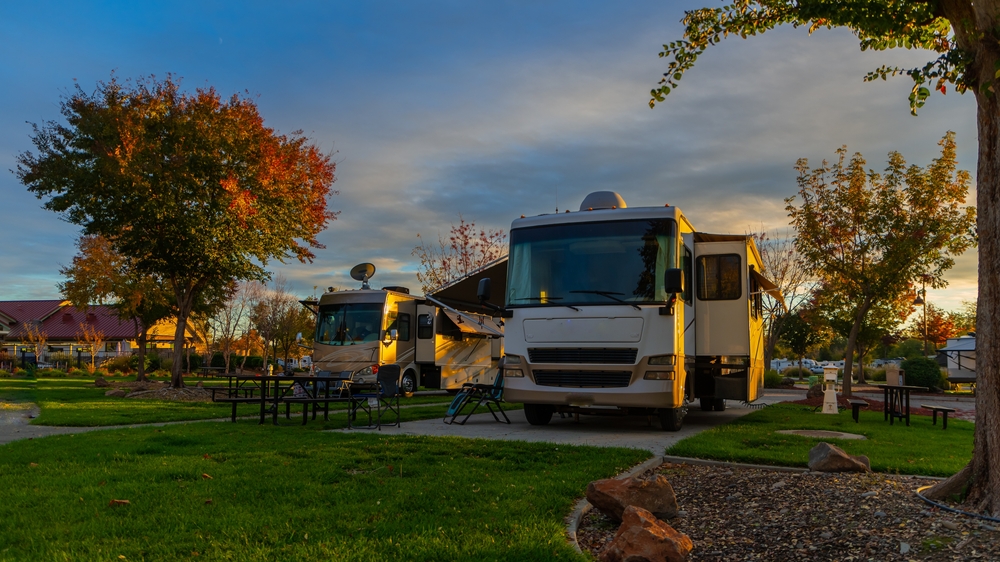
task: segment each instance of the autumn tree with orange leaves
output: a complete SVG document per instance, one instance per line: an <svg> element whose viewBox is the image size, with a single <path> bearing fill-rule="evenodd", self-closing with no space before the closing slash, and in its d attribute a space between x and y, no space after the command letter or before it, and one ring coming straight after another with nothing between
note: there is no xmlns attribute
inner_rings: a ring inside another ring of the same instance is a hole
<svg viewBox="0 0 1000 562"><path fill-rule="evenodd" d="M179 81L169 75L162 82L154 77L122 82L113 76L108 82L100 82L92 94L78 86L60 102L64 122L50 121L34 125L32 138L36 151L18 154L16 175L29 190L45 202L43 206L82 228L85 235L104 235L133 271L159 277L170 288L172 311L177 320L171 386L183 387L181 375L185 329L196 304L220 302L225 290L239 280L267 280L267 262L295 257L303 263L314 259L313 248L322 248L316 237L336 215L326 207L336 169L332 159L298 131L285 136L266 126L253 100L236 94L225 99L213 88L200 88L191 93L181 92Z"/></svg>
<svg viewBox="0 0 1000 562"><path fill-rule="evenodd" d="M460 215L459 225L452 225L447 241L439 235L437 244L427 242L418 234L419 244L411 253L420 260L420 268L416 275L422 289L426 293L471 273L483 266L505 255L507 251L506 241L507 235L502 229L477 229L475 222L468 222Z"/></svg>

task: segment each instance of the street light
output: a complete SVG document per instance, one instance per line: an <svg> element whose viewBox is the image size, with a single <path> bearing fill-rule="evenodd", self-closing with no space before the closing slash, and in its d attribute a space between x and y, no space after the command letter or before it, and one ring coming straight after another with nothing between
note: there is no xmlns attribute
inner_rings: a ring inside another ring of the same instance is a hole
<svg viewBox="0 0 1000 562"><path fill-rule="evenodd" d="M924 356L928 355L927 313L926 292L926 276L922 276L922 288L913 303L915 305L923 305L923 338Z"/></svg>

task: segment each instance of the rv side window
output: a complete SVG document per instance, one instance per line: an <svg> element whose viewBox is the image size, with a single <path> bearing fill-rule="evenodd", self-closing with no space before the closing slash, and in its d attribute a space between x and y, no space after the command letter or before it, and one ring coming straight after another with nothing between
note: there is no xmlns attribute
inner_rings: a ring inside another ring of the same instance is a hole
<svg viewBox="0 0 1000 562"><path fill-rule="evenodd" d="M760 317L761 307L761 289L756 279L752 277L749 279L750 301L750 311L752 319L756 319Z"/></svg>
<svg viewBox="0 0 1000 562"><path fill-rule="evenodd" d="M433 336L433 319L431 315L427 314L418 315L418 322L417 339L431 339Z"/></svg>
<svg viewBox="0 0 1000 562"><path fill-rule="evenodd" d="M397 339L400 341L410 341L410 314L406 313L400 313L398 319L398 328Z"/></svg>
<svg viewBox="0 0 1000 562"><path fill-rule="evenodd" d="M740 256L736 254L727 254L723 255L708 255L699 257L697 274L698 280L698 298L705 301L710 300L734 300L740 298L742 294L740 267Z"/></svg>
<svg viewBox="0 0 1000 562"><path fill-rule="evenodd" d="M682 294L682 300L688 303L692 303L692 298L693 262L691 250L687 247L683 245L682 252L681 265L684 277L684 291Z"/></svg>

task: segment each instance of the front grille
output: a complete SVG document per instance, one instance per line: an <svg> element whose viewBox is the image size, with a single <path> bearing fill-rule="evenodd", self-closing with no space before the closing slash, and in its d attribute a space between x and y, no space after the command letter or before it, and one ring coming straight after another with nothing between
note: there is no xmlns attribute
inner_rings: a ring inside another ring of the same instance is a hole
<svg viewBox="0 0 1000 562"><path fill-rule="evenodd" d="M529 359L532 363L579 364L635 364L638 350L634 348L528 348Z"/></svg>
<svg viewBox="0 0 1000 562"><path fill-rule="evenodd" d="M620 388L629 386L632 374L628 371L557 371L535 370L533 372L536 384L543 386L586 388Z"/></svg>

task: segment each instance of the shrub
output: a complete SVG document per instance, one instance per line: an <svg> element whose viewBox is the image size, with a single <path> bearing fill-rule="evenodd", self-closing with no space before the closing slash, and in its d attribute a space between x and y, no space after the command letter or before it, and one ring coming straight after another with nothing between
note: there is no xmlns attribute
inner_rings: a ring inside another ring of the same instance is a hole
<svg viewBox="0 0 1000 562"><path fill-rule="evenodd" d="M82 369L80 369L76 367L70 367L67 372L69 376L81 376L86 372Z"/></svg>
<svg viewBox="0 0 1000 562"><path fill-rule="evenodd" d="M38 376L50 378L65 378L68 374L60 369L50 368L48 369L42 369L37 372Z"/></svg>
<svg viewBox="0 0 1000 562"><path fill-rule="evenodd" d="M874 382L882 382L886 381L886 369L873 369L869 375L866 369L866 376L867 380Z"/></svg>
<svg viewBox="0 0 1000 562"><path fill-rule="evenodd" d="M775 370L771 369L764 372L764 388L777 388L781 387L782 383L783 376Z"/></svg>
<svg viewBox="0 0 1000 562"><path fill-rule="evenodd" d="M74 356L69 353L63 352L57 352L55 353L50 353L48 356L48 361L52 363L56 363L75 364L76 360Z"/></svg>
<svg viewBox="0 0 1000 562"><path fill-rule="evenodd" d="M108 372L102 368L98 368L100 369L95 369L92 374L95 378L100 377L106 377L108 376Z"/></svg>
<svg viewBox="0 0 1000 562"><path fill-rule="evenodd" d="M12 374L6 370L0 369L0 378L8 378L12 377Z"/></svg>
<svg viewBox="0 0 1000 562"><path fill-rule="evenodd" d="M155 352L147 351L145 355L145 372L152 372L160 368L160 357ZM129 363L130 370L137 370L138 368L139 355L131 355Z"/></svg>
<svg viewBox="0 0 1000 562"><path fill-rule="evenodd" d="M117 370L108 374L111 376L116 377L124 377L125 375L126 374L119 370Z"/></svg>
<svg viewBox="0 0 1000 562"><path fill-rule="evenodd" d="M812 374L809 370L804 368L800 369L797 367L790 367L786 369L781 373L785 376L798 379L806 378L812 375Z"/></svg>
<svg viewBox="0 0 1000 562"><path fill-rule="evenodd" d="M118 356L104 360L101 365L101 368L109 371L129 371L131 368L132 360L132 356Z"/></svg>
<svg viewBox="0 0 1000 562"><path fill-rule="evenodd" d="M917 357L903 361L901 366L905 373L905 381L907 385L941 388L945 388L942 382L942 370L935 360L924 357Z"/></svg>

